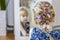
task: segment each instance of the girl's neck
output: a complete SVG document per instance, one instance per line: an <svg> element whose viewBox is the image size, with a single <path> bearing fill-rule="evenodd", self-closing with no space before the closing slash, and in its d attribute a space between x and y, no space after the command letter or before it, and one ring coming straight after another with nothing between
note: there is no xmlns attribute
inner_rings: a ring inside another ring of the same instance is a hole
<svg viewBox="0 0 60 40"><path fill-rule="evenodd" d="M26 22L21 22L21 24L25 25Z"/></svg>
<svg viewBox="0 0 60 40"><path fill-rule="evenodd" d="M34 26L42 30L46 30L43 28L43 25L37 24ZM50 24L50 28L48 30L49 32L52 31L52 26ZM48 24L47 23L47 25L48 25Z"/></svg>

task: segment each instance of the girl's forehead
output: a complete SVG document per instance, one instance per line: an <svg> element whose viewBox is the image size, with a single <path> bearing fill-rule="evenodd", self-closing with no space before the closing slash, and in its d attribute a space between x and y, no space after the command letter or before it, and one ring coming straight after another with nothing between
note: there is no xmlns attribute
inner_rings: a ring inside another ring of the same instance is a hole
<svg viewBox="0 0 60 40"><path fill-rule="evenodd" d="M28 13L27 12L23 10L24 11L20 11L20 15L28 15Z"/></svg>
<svg viewBox="0 0 60 40"><path fill-rule="evenodd" d="M20 11L20 15L21 14L27 13L24 11Z"/></svg>

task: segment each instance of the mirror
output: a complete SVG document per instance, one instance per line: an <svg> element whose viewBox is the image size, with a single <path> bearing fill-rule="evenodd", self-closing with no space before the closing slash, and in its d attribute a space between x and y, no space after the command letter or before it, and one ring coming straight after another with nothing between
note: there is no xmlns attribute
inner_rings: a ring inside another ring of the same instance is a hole
<svg viewBox="0 0 60 40"><path fill-rule="evenodd" d="M31 15L29 14L31 14L29 6L31 0L18 0L20 1L19 4L19 9L20 21L20 36L21 36L25 37L23 36L29 36L30 26L31 19Z"/></svg>

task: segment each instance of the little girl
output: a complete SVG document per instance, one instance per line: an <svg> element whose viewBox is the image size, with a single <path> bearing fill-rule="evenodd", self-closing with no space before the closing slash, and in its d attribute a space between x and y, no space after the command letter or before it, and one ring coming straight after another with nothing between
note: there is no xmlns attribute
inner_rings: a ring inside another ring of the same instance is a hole
<svg viewBox="0 0 60 40"><path fill-rule="evenodd" d="M21 36L29 36L30 25L29 18L29 13L27 8L25 7L21 7L20 10L20 32Z"/></svg>
<svg viewBox="0 0 60 40"><path fill-rule="evenodd" d="M37 7L36 4L34 8L33 7L34 19L33 17L34 23L33 24L35 25L34 28L31 29L30 34L30 40L60 40L60 32L59 32L55 30L53 30L53 25L50 25L54 22L55 14L53 8L51 4L47 2L39 2L41 3L37 3ZM41 6L38 6L39 5Z"/></svg>

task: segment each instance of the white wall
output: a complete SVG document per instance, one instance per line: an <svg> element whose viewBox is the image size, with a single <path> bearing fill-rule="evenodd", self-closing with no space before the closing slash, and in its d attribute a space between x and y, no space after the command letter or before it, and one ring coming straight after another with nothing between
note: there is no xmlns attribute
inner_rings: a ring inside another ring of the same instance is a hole
<svg viewBox="0 0 60 40"><path fill-rule="evenodd" d="M0 9L0 36L6 36L6 11L1 11Z"/></svg>
<svg viewBox="0 0 60 40"><path fill-rule="evenodd" d="M55 21L54 25L60 25L60 0L52 0L52 3L54 7L55 11L56 18Z"/></svg>

